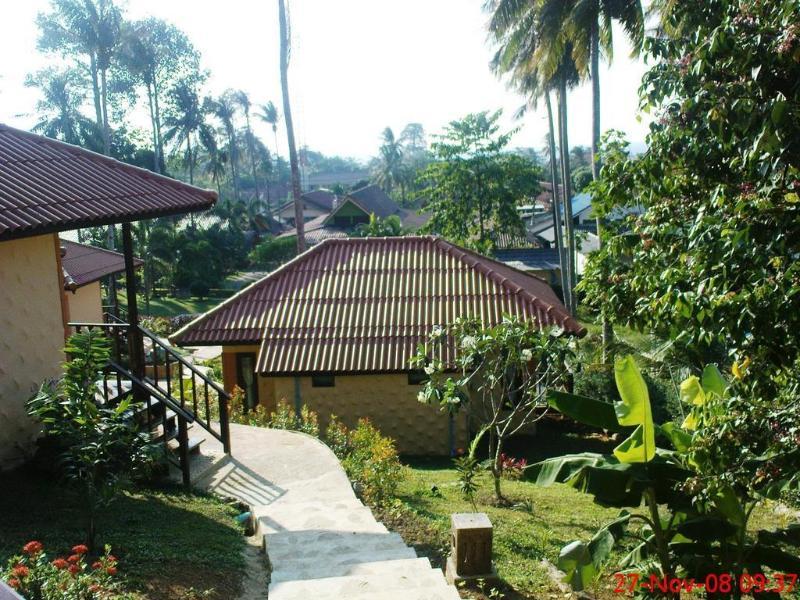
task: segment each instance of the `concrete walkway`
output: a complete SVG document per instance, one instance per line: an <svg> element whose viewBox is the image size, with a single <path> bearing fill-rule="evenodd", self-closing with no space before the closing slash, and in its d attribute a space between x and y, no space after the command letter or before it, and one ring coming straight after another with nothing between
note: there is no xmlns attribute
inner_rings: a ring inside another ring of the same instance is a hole
<svg viewBox="0 0 800 600"><path fill-rule="evenodd" d="M362 600L458 600L459 596L454 587L447 585L441 570L431 568L428 559L417 557L413 549L406 546L399 535L389 532L356 497L341 464L327 446L315 438L299 433L231 424L233 456L217 461L205 461L211 466L195 484L223 496L235 498L249 505L253 511L257 536L261 537L271 571L268 597L274 600L328 600L339 599Z"/></svg>

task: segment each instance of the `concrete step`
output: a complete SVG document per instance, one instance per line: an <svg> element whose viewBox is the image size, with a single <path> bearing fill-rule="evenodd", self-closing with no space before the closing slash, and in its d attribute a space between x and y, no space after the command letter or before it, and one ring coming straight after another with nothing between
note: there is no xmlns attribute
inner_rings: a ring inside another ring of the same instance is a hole
<svg viewBox="0 0 800 600"><path fill-rule="evenodd" d="M400 591L406 592L428 590L446 591L447 586L441 571L432 569L426 559L415 561L386 561L383 568L378 572L295 581L289 581L273 584L270 588L270 600L307 600L311 598L348 598L381 592Z"/></svg>
<svg viewBox="0 0 800 600"><path fill-rule="evenodd" d="M269 557L272 568L271 581L275 583L289 581L336 577L358 574L361 566L368 563L389 562L405 559L416 559L416 554L413 549L402 546L387 547L387 548L363 550L359 551L351 550L338 554L318 554L308 557L299 556L293 559Z"/></svg>
<svg viewBox="0 0 800 600"><path fill-rule="evenodd" d="M284 510L276 511L260 507L254 510L258 525L257 531L263 534L272 534L290 531L332 531L383 534L387 533L387 529L375 520L370 510L366 507L340 508L314 511L303 509L297 510L292 507L288 507Z"/></svg>
<svg viewBox="0 0 800 600"><path fill-rule="evenodd" d="M338 590L334 589L326 591L322 590L311 595L286 595L281 592L276 593L270 590L269 595L270 600L399 600L461 600L459 594L455 588L446 584L443 577L441 582L432 586L409 589L360 591L356 589L348 590ZM326 579L314 580L325 583Z"/></svg>
<svg viewBox="0 0 800 600"><path fill-rule="evenodd" d="M371 550L380 550L389 548L406 547L400 535L395 533L368 533L316 530L304 530L300 531L283 531L264 535L265 549L272 560L281 559L292 560L302 557L309 557L330 555L335 556L340 553L353 552L367 552Z"/></svg>

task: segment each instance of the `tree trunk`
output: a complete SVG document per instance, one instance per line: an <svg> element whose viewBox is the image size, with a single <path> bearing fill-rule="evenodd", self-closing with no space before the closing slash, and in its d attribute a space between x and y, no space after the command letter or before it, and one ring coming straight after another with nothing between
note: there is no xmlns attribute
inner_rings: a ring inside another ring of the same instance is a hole
<svg viewBox="0 0 800 600"><path fill-rule="evenodd" d="M102 132L103 126L103 114L101 100L100 88L98 76L98 70L95 56L90 53L90 72L92 84L94 106L95 110L96 123L98 131Z"/></svg>
<svg viewBox="0 0 800 600"><path fill-rule="evenodd" d="M106 69L100 70L101 86L102 114L103 119L102 124L102 128L104 149L104 153L107 157L111 155L111 140L108 115L107 110L107 92Z"/></svg>
<svg viewBox="0 0 800 600"><path fill-rule="evenodd" d="M159 88L157 80L154 76L153 79L153 99L155 110L155 126L157 141L159 162L157 172L161 174L161 162L164 156L163 142L161 132L161 123L159 97Z"/></svg>
<svg viewBox="0 0 800 600"><path fill-rule="evenodd" d="M560 151L562 171L562 182L564 193L565 221L565 228L568 270L569 305L567 307L572 315L576 315L577 305L574 290L576 278L575 267L575 249L574 226L571 199L571 190L570 177L571 179L569 152L566 80L562 77L559 83L559 123L561 147Z"/></svg>
<svg viewBox="0 0 800 600"><path fill-rule="evenodd" d="M236 141L235 131L232 125L227 131L229 142L231 166L231 171L234 190L234 199L236 202L240 201L239 183L237 163L238 161L238 151Z"/></svg>
<svg viewBox="0 0 800 600"><path fill-rule="evenodd" d="M152 134L154 158L154 172L160 173L159 164L160 166L159 153L159 146L157 128L155 116L155 111L152 88L151 85L147 84L148 106L150 115Z"/></svg>
<svg viewBox="0 0 800 600"><path fill-rule="evenodd" d="M558 250L562 291L562 295L566 303L568 283L567 271L568 267L563 241L563 235L561 217L561 205L559 201L557 169L556 162L556 151L553 114L549 90L545 92L545 100L548 117L549 134L548 138L550 157L550 173L552 189L552 209L554 228L554 238Z"/></svg>
<svg viewBox="0 0 800 600"><path fill-rule="evenodd" d="M600 48L599 43L599 23L594 19L591 34L591 71L592 93L592 174L594 182L600 179L600 166L599 148L601 132L600 119L600 100L599 61ZM602 333L602 364L609 364L612 358L610 349L613 339L613 328L603 309L601 313ZM602 223L600 217L596 215L596 224L599 247L602 247Z"/></svg>
<svg viewBox="0 0 800 600"><path fill-rule="evenodd" d="M245 113L246 121L246 126L248 138L248 143L250 155L251 168L254 181L256 197L255 198L257 202L260 201L260 191L258 182L255 153L255 145L250 123L249 113Z"/></svg>
<svg viewBox="0 0 800 600"><path fill-rule="evenodd" d="M287 138L290 162L292 186L297 237L297 247L299 254L306 250L299 167L295 141L289 94L288 79L289 48L290 44L285 0L278 0L280 32L280 68L283 102L284 119L287 131Z"/></svg>
<svg viewBox="0 0 800 600"><path fill-rule="evenodd" d="M191 186L193 183L194 159L192 155L191 138L190 134L186 136L187 152L187 156L189 172L189 180ZM190 212L190 218L191 228L194 233L195 223L194 212Z"/></svg>

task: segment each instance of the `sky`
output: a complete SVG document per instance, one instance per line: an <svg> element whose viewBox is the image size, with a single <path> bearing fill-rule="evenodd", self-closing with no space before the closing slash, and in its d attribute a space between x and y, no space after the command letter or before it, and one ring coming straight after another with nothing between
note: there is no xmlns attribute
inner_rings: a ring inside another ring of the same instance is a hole
<svg viewBox="0 0 800 600"><path fill-rule="evenodd" d="M297 142L328 155L350 156L363 161L377 154L381 133L387 125L399 133L408 122L421 122L430 138L449 122L474 111L504 109L504 128L520 127L512 142L513 146L542 148L547 130L546 115L543 107L517 122L512 115L524 100L498 80L487 66L493 51L486 39L483 0L290 0L292 47L289 80ZM246 90L255 105L271 100L281 109L281 95L278 65L277 0L129 0L123 3L130 18L160 17L184 30L202 55L202 65L211 72L206 91L215 95L229 88ZM36 13L48 10L49 0L0 0L4 30L0 43L0 122L27 129L35 123L36 90L24 87L25 75L61 59L40 54L36 49ZM646 65L632 58L623 35L617 30L613 65L603 65L600 79L602 98L601 127L623 130L632 142L644 142L649 119L638 115L638 87ZM572 92L569 99L569 132L571 145L589 145L591 128L591 98L588 83ZM143 101L128 118L134 125L147 126ZM272 130L260 123L255 128L272 147ZM279 129L279 146L285 155L285 130Z"/></svg>

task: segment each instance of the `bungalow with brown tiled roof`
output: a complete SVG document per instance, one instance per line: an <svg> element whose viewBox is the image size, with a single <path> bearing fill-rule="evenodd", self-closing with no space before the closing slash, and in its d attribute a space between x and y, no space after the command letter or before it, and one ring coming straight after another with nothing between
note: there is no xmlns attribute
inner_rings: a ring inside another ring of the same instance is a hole
<svg viewBox="0 0 800 600"><path fill-rule="evenodd" d="M435 325L448 325L461 316L479 316L486 325L498 324L506 313L535 321L540 327L559 326L572 333L583 334L583 327L571 317L546 282L435 237L328 239L232 297L175 333L171 339L181 345L222 345L224 385L229 392L236 384L244 390L250 404L260 403L271 411L282 398L297 407L304 404L319 413L323 426L333 413L352 427L360 417L369 417L383 432L395 438L402 453L447 455L452 448L464 445L467 433L465 417L452 423L438 409L416 401L422 379L409 365L409 360Z"/></svg>
<svg viewBox="0 0 800 600"><path fill-rule="evenodd" d="M61 239L61 260L64 279L64 288L71 293L66 295L70 320L74 322L93 323L102 323L104 316L101 282L104 278L126 271L123 254L102 248ZM137 258L133 260L135 268L140 268L145 262Z"/></svg>
<svg viewBox="0 0 800 600"><path fill-rule="evenodd" d="M25 412L25 403L39 383L60 375L65 337L70 331L70 304L64 268L73 280L88 282L104 271L98 254L92 262L97 269L71 261L68 248L63 260L58 232L85 227L94 227L122 223L125 271L132 274L135 266L132 250L131 221L209 209L217 199L215 194L71 145L0 124L0 332L0 470L22 462L29 454L38 429ZM131 328L136 328L135 277L126 277Z"/></svg>

